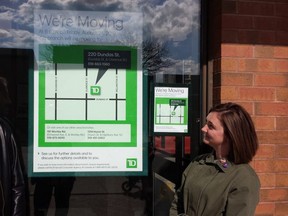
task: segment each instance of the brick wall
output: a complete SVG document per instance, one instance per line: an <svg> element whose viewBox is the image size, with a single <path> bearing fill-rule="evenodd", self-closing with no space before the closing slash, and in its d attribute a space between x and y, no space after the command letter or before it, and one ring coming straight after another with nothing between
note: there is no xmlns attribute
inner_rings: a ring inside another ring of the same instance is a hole
<svg viewBox="0 0 288 216"><path fill-rule="evenodd" d="M208 62L214 66L209 73L213 75L213 103L232 101L243 105L253 117L260 143L260 148L252 164L261 179L261 201L256 210L256 215L288 215L288 0L208 0L208 28L207 32L208 38Z"/></svg>

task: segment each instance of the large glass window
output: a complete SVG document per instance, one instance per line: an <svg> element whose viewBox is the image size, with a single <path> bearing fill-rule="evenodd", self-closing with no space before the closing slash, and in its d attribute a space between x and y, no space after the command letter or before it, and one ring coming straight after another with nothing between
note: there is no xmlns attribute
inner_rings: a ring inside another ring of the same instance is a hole
<svg viewBox="0 0 288 216"><path fill-rule="evenodd" d="M187 161L197 154L199 141L198 124L200 105L200 35L201 0L116 0L102 1L80 0L8 0L0 3L0 76L7 80L9 93L12 103L6 114L14 126L18 145L21 150L28 190L28 215L42 215L46 213L52 215L59 210L59 215L158 215L167 215L173 195L175 184L179 183L181 172ZM152 129L153 85L184 84L190 87L192 93L189 97L190 132L184 135L154 134ZM115 88L114 107L105 102L108 96L96 99L100 102L89 105L89 95L95 99L101 92L110 91ZM103 135L102 142L79 139L84 130L94 135L89 138ZM38 171L52 161L56 163L59 158L63 158L54 170ZM79 102L83 95L77 95L83 88L87 94L84 101ZM118 160L122 155L126 160L122 169ZM89 61L89 54L103 56L109 60L98 60L98 56L92 56ZM66 129L65 134L73 134L73 138L60 134L60 130ZM141 169L131 172L136 164L141 164ZM105 88L96 83L100 80L106 83ZM112 130L118 137L111 138ZM88 169L92 164L100 167ZM67 106L69 97L69 109L60 109ZM113 69L103 64L113 64ZM91 161L84 162L91 154ZM58 153L49 161L52 153ZM75 167L76 159L81 166ZM48 127L52 136L47 135ZM141 72L141 80L136 74ZM38 164L37 171L32 169ZM140 116L144 116L143 120L139 121ZM140 154L129 154L134 151ZM36 160L38 154L40 162ZM73 163L73 168L68 168Z"/></svg>

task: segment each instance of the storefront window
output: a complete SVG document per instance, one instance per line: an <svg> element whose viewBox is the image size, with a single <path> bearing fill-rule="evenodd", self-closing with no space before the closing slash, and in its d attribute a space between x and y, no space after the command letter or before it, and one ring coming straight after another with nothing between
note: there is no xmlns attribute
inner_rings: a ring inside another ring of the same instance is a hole
<svg viewBox="0 0 288 216"><path fill-rule="evenodd" d="M14 126L18 144L22 154L28 188L28 215L41 215L41 211L53 215L57 210L62 215L167 215L173 194L173 179L179 179L175 176L168 177L153 169L155 155L174 160L177 156L177 148L179 137L168 135L155 136L151 130L151 91L154 84L184 84L192 88L192 95L188 98L194 119L199 109L200 45L200 0L130 0L91 1L87 0L33 0L11 0L0 3L0 76L6 78L12 103L7 116ZM181 137L183 153L181 157L189 156L193 151L193 143L198 140L191 133ZM125 158L125 164L120 165Z"/></svg>

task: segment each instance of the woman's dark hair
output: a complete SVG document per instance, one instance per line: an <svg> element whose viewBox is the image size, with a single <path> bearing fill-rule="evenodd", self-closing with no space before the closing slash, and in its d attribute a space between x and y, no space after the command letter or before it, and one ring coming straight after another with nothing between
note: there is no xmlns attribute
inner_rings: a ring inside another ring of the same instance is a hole
<svg viewBox="0 0 288 216"><path fill-rule="evenodd" d="M251 161L255 155L258 148L258 140L254 125L252 120L248 112L241 106L237 104L233 103L223 103L216 106L210 109L209 113L211 112L215 112L219 113L219 119L224 129L224 135L227 140L230 144L230 149L229 154L227 158L236 164L247 163Z"/></svg>

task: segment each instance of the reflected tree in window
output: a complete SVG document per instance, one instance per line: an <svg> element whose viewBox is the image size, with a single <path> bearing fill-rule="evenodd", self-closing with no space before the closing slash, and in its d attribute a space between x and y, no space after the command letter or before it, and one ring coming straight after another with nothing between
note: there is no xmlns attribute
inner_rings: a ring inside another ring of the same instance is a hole
<svg viewBox="0 0 288 216"><path fill-rule="evenodd" d="M169 52L166 43L160 43L159 41L152 39L148 39L143 42L143 69L147 71L149 75L152 75L160 71L173 65L174 63L168 56Z"/></svg>

